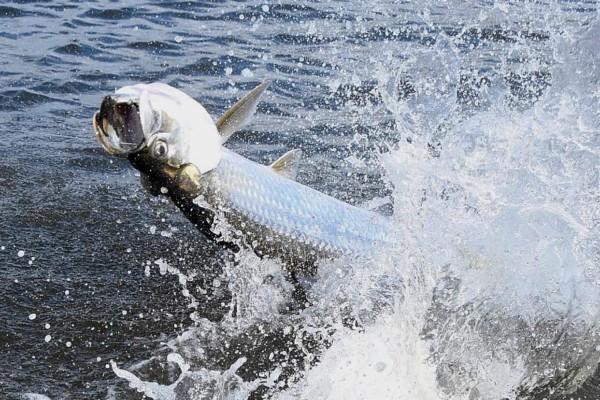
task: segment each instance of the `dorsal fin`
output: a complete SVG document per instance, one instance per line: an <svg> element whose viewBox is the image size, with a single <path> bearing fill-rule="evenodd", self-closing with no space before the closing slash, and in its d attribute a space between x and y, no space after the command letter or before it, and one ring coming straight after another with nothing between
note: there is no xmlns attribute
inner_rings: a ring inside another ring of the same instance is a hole
<svg viewBox="0 0 600 400"><path fill-rule="evenodd" d="M241 129L249 120L256 111L258 103L261 97L269 85L271 81L265 80L250 92L243 97L230 108L225 113L216 123L217 128L222 137L222 143L226 142L232 134Z"/></svg>
<svg viewBox="0 0 600 400"><path fill-rule="evenodd" d="M270 166L273 171L279 174L291 179L295 179L297 174L298 167L299 161L302 155L302 151L299 149L295 149L289 151L275 161Z"/></svg>

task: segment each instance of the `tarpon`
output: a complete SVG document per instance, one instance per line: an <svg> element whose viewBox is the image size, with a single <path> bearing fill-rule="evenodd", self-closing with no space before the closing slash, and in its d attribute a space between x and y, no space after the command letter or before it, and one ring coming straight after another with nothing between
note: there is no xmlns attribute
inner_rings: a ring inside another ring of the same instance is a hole
<svg viewBox="0 0 600 400"><path fill-rule="evenodd" d="M296 171L301 155L301 150L290 150L269 166L261 165L241 156L223 146L229 137L243 126L255 112L259 101L269 84L266 80L241 99L215 123L203 106L191 97L179 90L163 83L139 84L120 88L113 94L105 97L98 112L93 117L94 130L99 142L108 153L127 156L133 166L140 171L142 183L153 195L167 195L173 202L200 231L213 240L244 245L253 249L258 255L276 257L295 265L310 263L321 257L364 256L391 240L391 223L389 219L371 211L348 204L295 181ZM215 227L215 222L222 220L230 227L228 232Z"/></svg>

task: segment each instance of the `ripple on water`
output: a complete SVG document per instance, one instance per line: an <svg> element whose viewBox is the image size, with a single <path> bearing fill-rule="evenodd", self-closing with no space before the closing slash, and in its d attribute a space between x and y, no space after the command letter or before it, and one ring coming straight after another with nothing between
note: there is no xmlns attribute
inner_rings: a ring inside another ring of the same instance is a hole
<svg viewBox="0 0 600 400"><path fill-rule="evenodd" d="M282 21L295 21L318 20L325 19L331 15L323 11L310 6L290 2L290 3L275 4L270 7L268 12L264 14L270 15L276 19ZM335 16L339 18L339 15Z"/></svg>
<svg viewBox="0 0 600 400"><path fill-rule="evenodd" d="M76 42L74 42L55 48L53 52L66 56L85 57L97 61L108 62L112 63L125 60L125 56L118 56L99 49L96 47Z"/></svg>
<svg viewBox="0 0 600 400"><path fill-rule="evenodd" d="M0 32L0 37L3 38L7 39L16 40L18 37L18 35L13 33L7 32Z"/></svg>
<svg viewBox="0 0 600 400"><path fill-rule="evenodd" d="M91 22L76 18L68 22L61 24L65 27L70 28L89 27L97 26L101 26L101 24Z"/></svg>
<svg viewBox="0 0 600 400"><path fill-rule="evenodd" d="M272 38L277 43L281 44L294 45L320 45L332 43L339 39L332 37L326 37L322 35L310 34L297 35L297 34L282 33L277 35Z"/></svg>
<svg viewBox="0 0 600 400"><path fill-rule="evenodd" d="M15 18L29 16L34 16L55 17L51 14L38 11L29 11L16 8L8 6L0 6L0 18Z"/></svg>
<svg viewBox="0 0 600 400"><path fill-rule="evenodd" d="M354 38L358 43L363 43L373 41L377 42L384 41L415 42L427 46L435 45L436 39L425 28L417 26L408 26L401 29L391 29L385 26L371 28L370 30L355 35Z"/></svg>
<svg viewBox="0 0 600 400"><path fill-rule="evenodd" d="M192 2L188 1L157 1L155 2L151 2L152 6L164 9L177 10L184 10L190 12L200 12L204 11L209 12L214 12L215 9L220 9L222 5L218 2L208 1L196 1Z"/></svg>
<svg viewBox="0 0 600 400"><path fill-rule="evenodd" d="M66 45L58 47L54 50L56 53L69 55L84 56L91 56L99 54L101 51L91 46L79 43L72 42Z"/></svg>
<svg viewBox="0 0 600 400"><path fill-rule="evenodd" d="M17 17L21 17L27 15L28 15L28 13L22 10L13 7L5 6L0 6L0 17L8 17L12 18Z"/></svg>
<svg viewBox="0 0 600 400"><path fill-rule="evenodd" d="M122 20L129 19L141 13L139 12L144 10L141 8L131 8L109 9L104 9L92 8L80 15L82 17L99 19L112 20Z"/></svg>
<svg viewBox="0 0 600 400"><path fill-rule="evenodd" d="M20 110L24 106L38 105L56 100L48 96L38 93L23 89L19 90L9 90L0 92L0 110Z"/></svg>
<svg viewBox="0 0 600 400"><path fill-rule="evenodd" d="M49 93L64 94L78 94L92 92L95 90L95 87L89 84L74 80L67 82L62 83L52 82L48 81L31 88L37 92Z"/></svg>
<svg viewBox="0 0 600 400"><path fill-rule="evenodd" d="M186 76L217 76L223 74L223 67L217 62L212 58L208 57L204 57L196 61L196 62L179 67L174 67L171 72Z"/></svg>
<svg viewBox="0 0 600 400"><path fill-rule="evenodd" d="M127 44L127 47L133 49L138 50L142 50L152 54L162 55L169 56L178 56L183 55L183 51L181 47L164 41L154 40L148 41L141 41L131 42Z"/></svg>
<svg viewBox="0 0 600 400"><path fill-rule="evenodd" d="M23 11L16 8L5 6L0 6L0 16L3 17L20 17L25 15L26 13Z"/></svg>
<svg viewBox="0 0 600 400"><path fill-rule="evenodd" d="M51 54L48 54L43 57L37 60L35 63L40 66L44 66L44 67L56 65L77 65L77 63L72 62Z"/></svg>

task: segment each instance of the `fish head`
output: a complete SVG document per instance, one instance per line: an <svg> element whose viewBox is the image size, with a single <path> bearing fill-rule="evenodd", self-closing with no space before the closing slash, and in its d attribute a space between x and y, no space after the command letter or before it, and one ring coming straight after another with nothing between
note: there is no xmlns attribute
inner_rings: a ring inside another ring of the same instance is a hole
<svg viewBox="0 0 600 400"><path fill-rule="evenodd" d="M143 173L151 177L157 173L159 166L175 169L191 165L202 174L215 168L221 158L222 150L222 140L215 124L205 108L190 96L175 88L162 83L128 85L119 89L113 95L104 97L99 111L93 116L93 124L96 136L103 147L109 154L130 156L139 153L144 161L133 165ZM142 170L151 165L152 169Z"/></svg>

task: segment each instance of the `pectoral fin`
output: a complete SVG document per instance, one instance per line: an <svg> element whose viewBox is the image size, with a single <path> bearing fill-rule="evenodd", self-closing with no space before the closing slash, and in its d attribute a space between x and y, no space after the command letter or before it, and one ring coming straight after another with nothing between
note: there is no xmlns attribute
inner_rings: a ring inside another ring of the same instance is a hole
<svg viewBox="0 0 600 400"><path fill-rule="evenodd" d="M277 173L291 179L295 179L297 174L298 166L303 152L299 149L295 149L289 151L275 161L271 165L272 170Z"/></svg>
<svg viewBox="0 0 600 400"><path fill-rule="evenodd" d="M229 109L225 113L216 123L217 128L222 137L222 143L226 142L232 134L241 129L246 124L256 111L259 100L271 82L269 80L265 80L250 92L243 97Z"/></svg>

